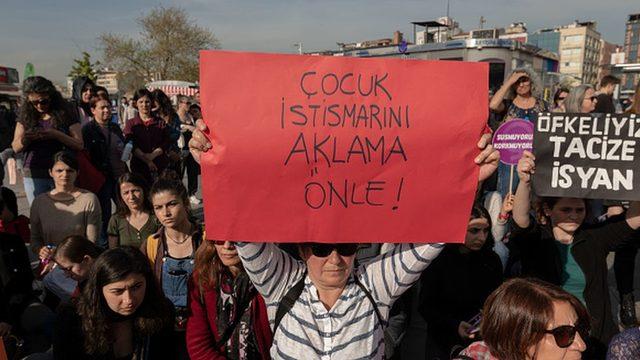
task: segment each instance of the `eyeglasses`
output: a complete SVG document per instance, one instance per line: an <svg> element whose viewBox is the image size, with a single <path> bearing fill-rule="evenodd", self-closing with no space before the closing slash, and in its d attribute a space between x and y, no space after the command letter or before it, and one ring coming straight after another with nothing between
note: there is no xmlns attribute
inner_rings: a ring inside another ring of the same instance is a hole
<svg viewBox="0 0 640 360"><path fill-rule="evenodd" d="M313 255L317 257L321 257L323 258L328 256L332 253L334 249L342 256L351 256L356 253L358 248L358 244L353 243L333 244L316 243L312 243L310 246Z"/></svg>
<svg viewBox="0 0 640 360"><path fill-rule="evenodd" d="M50 104L50 99L48 98L41 98L43 99L35 100L29 100L30 103L34 106L38 106L38 105L42 106L46 106Z"/></svg>
<svg viewBox="0 0 640 360"><path fill-rule="evenodd" d="M581 336L586 337L589 331L588 327L581 325L571 326L573 325L565 325L557 327L551 330L545 330L545 333L553 335L556 343L558 347L562 348L566 348L572 345L575 339L576 333L580 333Z"/></svg>
<svg viewBox="0 0 640 360"><path fill-rule="evenodd" d="M593 102L595 100L597 100L597 96L593 96L585 98Z"/></svg>
<svg viewBox="0 0 640 360"><path fill-rule="evenodd" d="M566 96L562 96L557 98L559 99L557 100L565 100L566 98Z"/></svg>

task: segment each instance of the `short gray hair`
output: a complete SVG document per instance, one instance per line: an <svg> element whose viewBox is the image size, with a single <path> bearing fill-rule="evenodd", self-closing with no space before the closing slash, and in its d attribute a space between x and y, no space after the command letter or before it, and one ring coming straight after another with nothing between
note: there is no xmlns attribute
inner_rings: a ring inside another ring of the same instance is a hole
<svg viewBox="0 0 640 360"><path fill-rule="evenodd" d="M587 84L583 84L572 88L564 102L565 108L567 113L582 113L582 105L585 95L586 91L589 89L594 89L592 85Z"/></svg>

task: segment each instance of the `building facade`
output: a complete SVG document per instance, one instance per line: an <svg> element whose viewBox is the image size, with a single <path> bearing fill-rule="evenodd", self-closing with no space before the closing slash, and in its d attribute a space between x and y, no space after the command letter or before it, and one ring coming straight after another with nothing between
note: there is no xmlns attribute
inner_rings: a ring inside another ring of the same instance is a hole
<svg viewBox="0 0 640 360"><path fill-rule="evenodd" d="M625 57L627 63L640 63L640 14L629 14L626 24L624 46ZM638 80L638 74L629 74L624 77L622 85L624 90L633 90Z"/></svg>
<svg viewBox="0 0 640 360"><path fill-rule="evenodd" d="M560 35L559 51L560 61L560 74L569 75L587 84L595 84L597 81L600 59L601 35L596 30L596 22L575 22L559 29Z"/></svg>
<svg viewBox="0 0 640 360"><path fill-rule="evenodd" d="M560 31L557 29L543 29L529 35L528 40L528 44L535 46L542 49L558 54L560 45Z"/></svg>
<svg viewBox="0 0 640 360"><path fill-rule="evenodd" d="M513 70L519 67L530 67L539 75L545 88L549 89L557 80L558 59L555 54L532 47L513 39L466 39L435 43L431 43L420 45L409 45L404 48L396 46L356 49L348 51L332 52L333 56L376 57L396 57L410 59L439 60L481 62L489 63L489 85L492 92L496 91ZM329 55L324 52L317 55Z"/></svg>

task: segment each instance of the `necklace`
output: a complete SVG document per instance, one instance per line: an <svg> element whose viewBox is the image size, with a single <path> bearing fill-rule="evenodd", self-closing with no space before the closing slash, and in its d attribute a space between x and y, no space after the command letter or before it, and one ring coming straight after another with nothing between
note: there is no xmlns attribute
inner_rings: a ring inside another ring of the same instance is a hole
<svg viewBox="0 0 640 360"><path fill-rule="evenodd" d="M186 236L183 240L179 241L176 240L169 236L169 235L165 230L165 236L170 240L177 245L179 245L183 244L189 240L192 236L190 235Z"/></svg>

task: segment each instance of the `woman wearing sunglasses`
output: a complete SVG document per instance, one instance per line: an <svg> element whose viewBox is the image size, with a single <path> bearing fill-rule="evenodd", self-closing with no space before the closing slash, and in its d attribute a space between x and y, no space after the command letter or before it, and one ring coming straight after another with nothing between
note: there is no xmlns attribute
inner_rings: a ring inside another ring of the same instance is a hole
<svg viewBox="0 0 640 360"><path fill-rule="evenodd" d="M542 88L539 80L535 73L529 68L518 68L513 71L509 77L505 81L501 88L495 93L490 102L490 109L494 112L502 116L502 122L508 121L514 119L522 119L534 121L537 117L538 112L548 112L548 105L540 96L540 92Z"/></svg>
<svg viewBox="0 0 640 360"><path fill-rule="evenodd" d="M66 148L73 150L83 150L83 142L80 124L74 108L63 99L61 95L50 81L40 76L34 76L23 80L23 96L20 114L15 130L12 145L13 150L17 153L24 153L23 173L25 193L30 206L36 196L53 189L53 181L49 175L49 169L53 166L52 155Z"/></svg>
<svg viewBox="0 0 640 360"><path fill-rule="evenodd" d="M443 244L399 244L390 252L380 256L365 265L354 268L355 255L358 248L357 244L326 244L304 243L299 245L299 253L302 261L297 261L273 243L237 243L236 247L244 267L256 289L265 299L269 320L273 321L274 339L270 352L272 358L314 359L329 355L337 359L365 358L370 359L383 359L385 352L385 339L384 332L389 316L389 311L396 300L418 280L421 273L442 250ZM474 160L479 167L479 181L483 181L495 171L499 157L499 153L489 145L489 136L484 135L477 144L481 152ZM203 134L207 126L199 120L189 145L195 159L199 160L201 152L210 149L212 145Z"/></svg>
<svg viewBox="0 0 640 360"><path fill-rule="evenodd" d="M513 212L514 227L509 245L512 254L518 254L510 260L520 262L521 275L535 277L562 287L585 303L593 320L590 347L602 357L610 340L618 331L613 319L610 302L606 259L609 253L622 244L627 244L634 240L633 234L640 226L640 202L632 202L625 216L612 217L605 223L594 227L584 226L588 208L586 199L568 198L540 198L536 208L537 214L535 222L530 216L531 202L531 176L535 171L535 157L531 152L525 151L517 166L517 170L520 181L515 197Z"/></svg>
<svg viewBox="0 0 640 360"><path fill-rule="evenodd" d="M505 282L489 296L483 308L480 332L483 341L473 343L456 359L493 360L510 360L514 359L531 360L564 360L581 359L586 348L584 337L588 333L589 317L584 305L574 296L557 286L535 279L512 279Z"/></svg>
<svg viewBox="0 0 640 360"><path fill-rule="evenodd" d="M176 359L188 359L185 335L187 316L188 280L194 268L195 253L202 240L202 227L191 220L187 191L181 181L176 178L175 173L167 171L155 182L150 191L150 199L156 216L162 226L157 233L147 238L141 246L141 250L146 254L152 264L155 275L165 296L170 300L174 307L175 315L175 327L171 338L167 340L173 344L174 353L167 354L167 358Z"/></svg>
<svg viewBox="0 0 640 360"><path fill-rule="evenodd" d="M191 360L227 359L240 359L244 353L245 359L269 359L269 351L272 341L271 331L265 303L252 284L243 268L234 243L227 241L204 241L196 252L194 271L189 283L189 307L191 312L187 325L187 346Z"/></svg>
<svg viewBox="0 0 640 360"><path fill-rule="evenodd" d="M575 87L570 91L565 101L565 109L567 113L590 113L594 111L596 107L597 101L597 97L595 94L595 90L592 85L584 84Z"/></svg>
<svg viewBox="0 0 640 360"><path fill-rule="evenodd" d="M565 112L565 101L570 91L569 89L563 87L559 87L561 88L558 88L554 96L553 103L553 108L550 110L553 112Z"/></svg>

